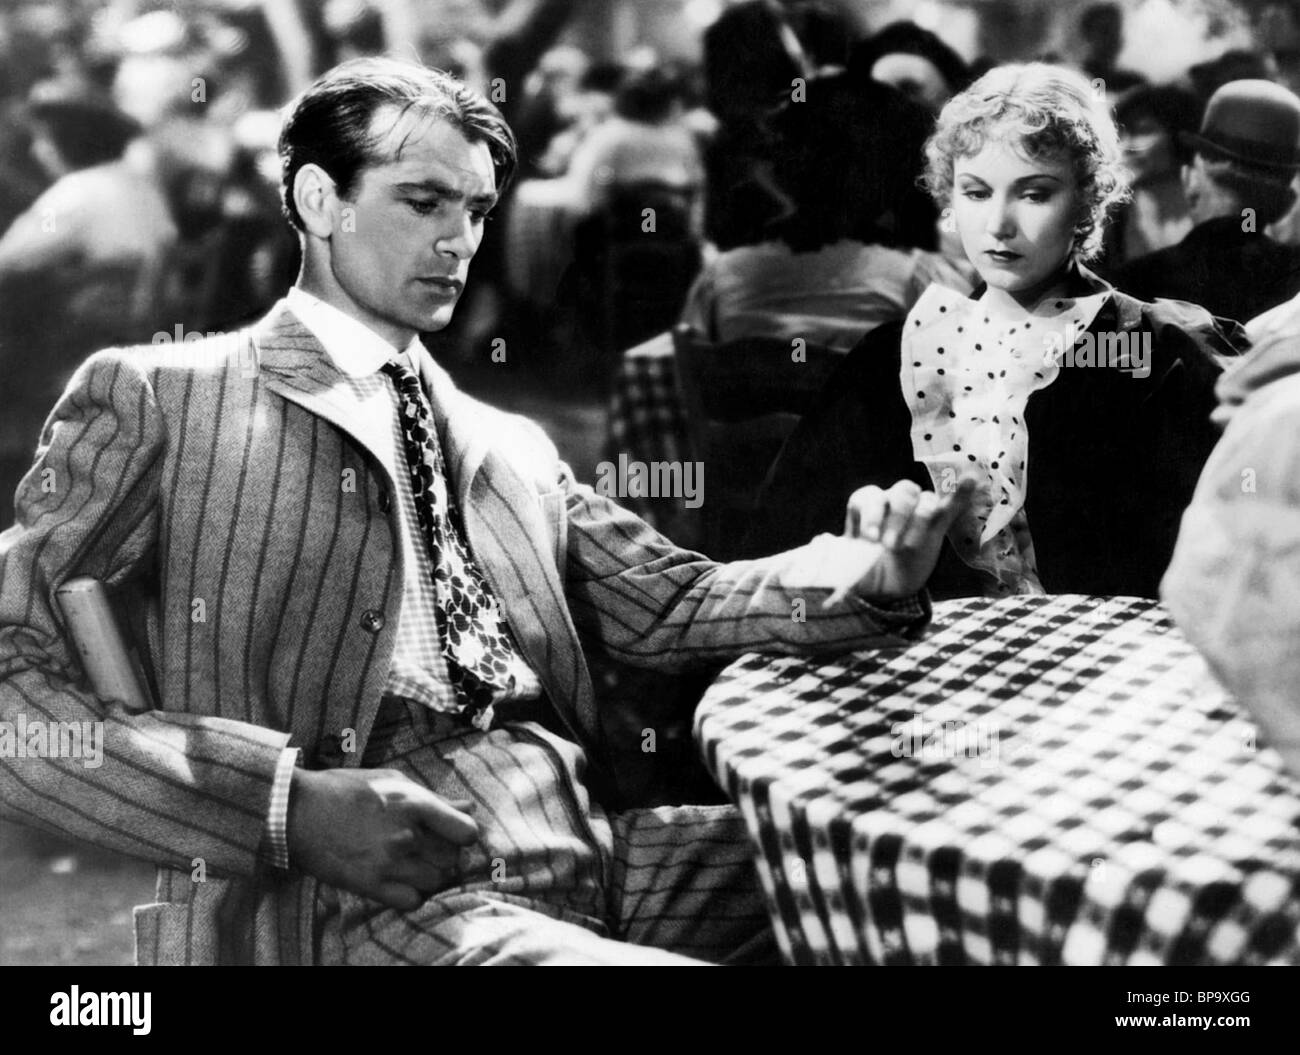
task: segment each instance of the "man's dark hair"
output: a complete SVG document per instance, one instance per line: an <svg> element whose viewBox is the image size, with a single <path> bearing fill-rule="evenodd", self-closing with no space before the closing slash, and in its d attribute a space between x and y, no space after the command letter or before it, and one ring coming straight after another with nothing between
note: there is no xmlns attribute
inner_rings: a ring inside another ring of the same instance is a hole
<svg viewBox="0 0 1300 1055"><path fill-rule="evenodd" d="M447 121L471 142L484 142L492 154L498 194L504 191L516 166L517 150L514 135L497 108L477 92L443 72L406 61L380 57L366 57L348 61L323 74L291 104L279 138L282 178L282 213L297 230L305 228L292 197L297 172L307 163L317 164L335 181L340 196L349 200L366 166L389 159L378 156L379 142L370 129L373 114L384 105L396 105L403 114L412 108Z"/></svg>
<svg viewBox="0 0 1300 1055"><path fill-rule="evenodd" d="M1190 160L1191 152L1184 139L1186 134L1196 132L1202 120L1204 105L1193 92L1174 85L1140 85L1127 91L1116 101L1114 112L1117 124L1122 128L1131 127L1144 118L1150 117L1165 130L1170 138L1173 154L1180 163Z"/></svg>
<svg viewBox="0 0 1300 1055"><path fill-rule="evenodd" d="M671 114L674 103L682 99L684 90L680 79L671 72L657 67L628 74L621 85L615 98L615 111L621 116L629 120L646 124L657 124L663 121Z"/></svg>

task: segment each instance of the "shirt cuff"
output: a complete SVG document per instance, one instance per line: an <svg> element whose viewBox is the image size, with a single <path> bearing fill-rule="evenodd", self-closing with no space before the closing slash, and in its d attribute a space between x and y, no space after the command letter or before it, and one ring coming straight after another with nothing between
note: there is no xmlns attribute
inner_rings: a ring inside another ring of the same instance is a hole
<svg viewBox="0 0 1300 1055"><path fill-rule="evenodd" d="M301 752L296 748L287 748L282 752L275 771L265 832L268 857L272 866L282 870L289 869L289 859L287 839L287 822L291 782Z"/></svg>

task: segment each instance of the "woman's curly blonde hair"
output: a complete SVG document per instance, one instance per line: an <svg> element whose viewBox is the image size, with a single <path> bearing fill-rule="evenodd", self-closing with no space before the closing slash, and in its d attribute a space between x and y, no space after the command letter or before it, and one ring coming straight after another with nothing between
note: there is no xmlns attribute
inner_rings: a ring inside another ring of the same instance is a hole
<svg viewBox="0 0 1300 1055"><path fill-rule="evenodd" d="M926 171L920 180L941 208L951 205L955 160L976 154L990 141L1011 142L1033 159L1070 157L1080 196L1072 251L1076 259L1087 260L1098 255L1106 216L1113 207L1129 197L1128 174L1122 164L1117 128L1103 97L1083 75L1063 67L1041 63L997 66L946 104L926 145Z"/></svg>

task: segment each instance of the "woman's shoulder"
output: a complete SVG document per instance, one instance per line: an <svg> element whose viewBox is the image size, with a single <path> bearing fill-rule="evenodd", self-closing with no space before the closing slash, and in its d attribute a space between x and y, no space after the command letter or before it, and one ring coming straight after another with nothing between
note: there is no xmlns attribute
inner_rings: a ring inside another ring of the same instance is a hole
<svg viewBox="0 0 1300 1055"><path fill-rule="evenodd" d="M1139 334L1149 333L1154 355L1164 358L1203 359L1220 368L1250 349L1250 341L1244 327L1234 320L1216 316L1204 307L1190 302L1160 298L1152 301L1141 300L1117 289L1111 289L1111 296L1114 312L1100 314L1094 325L1105 329L1105 323L1113 318L1116 329Z"/></svg>
<svg viewBox="0 0 1300 1055"><path fill-rule="evenodd" d="M836 376L846 378L878 373L882 370L892 369L895 376L898 371L905 320L894 320L875 327L866 333L850 350Z"/></svg>

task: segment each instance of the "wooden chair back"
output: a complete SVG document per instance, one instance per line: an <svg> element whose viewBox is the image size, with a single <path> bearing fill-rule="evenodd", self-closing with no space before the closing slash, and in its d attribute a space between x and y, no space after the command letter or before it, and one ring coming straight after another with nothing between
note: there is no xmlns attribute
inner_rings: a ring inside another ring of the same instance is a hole
<svg viewBox="0 0 1300 1055"><path fill-rule="evenodd" d="M734 552L773 461L804 413L814 406L836 367L843 361L843 353L804 341L765 337L740 339L715 345L685 324L674 329L677 381L694 458L704 464L701 512L706 554L727 561Z"/></svg>

